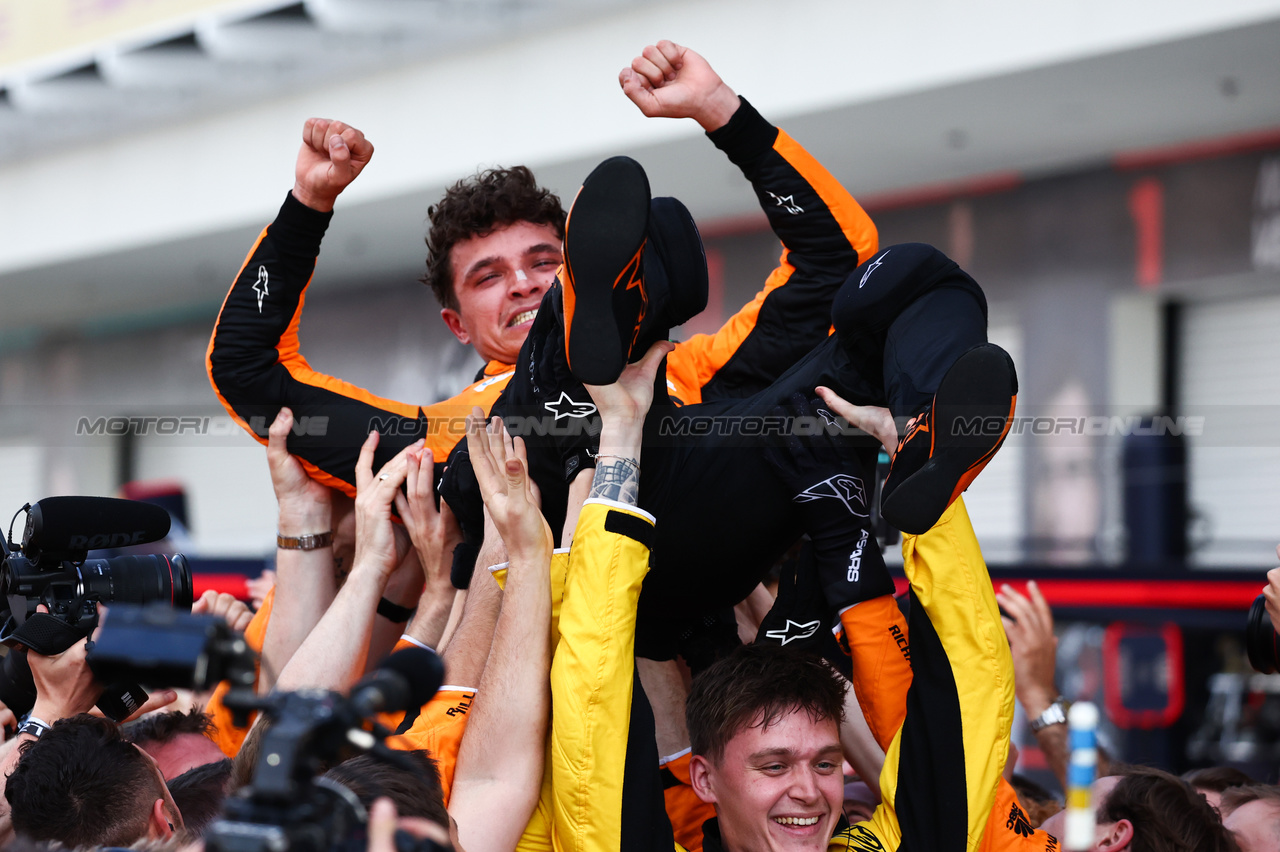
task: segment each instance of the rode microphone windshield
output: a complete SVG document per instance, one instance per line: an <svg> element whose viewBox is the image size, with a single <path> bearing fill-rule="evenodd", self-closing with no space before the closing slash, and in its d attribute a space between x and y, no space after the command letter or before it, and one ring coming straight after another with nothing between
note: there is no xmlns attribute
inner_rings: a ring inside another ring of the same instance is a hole
<svg viewBox="0 0 1280 852"><path fill-rule="evenodd" d="M353 706L363 718L382 712L404 712L421 707L433 697L443 682L444 668L439 656L427 649L414 647L405 649L390 655L375 671L364 678L352 688L350 699Z"/></svg>
<svg viewBox="0 0 1280 852"><path fill-rule="evenodd" d="M41 553L64 554L98 549L124 547L157 541L165 537L170 530L170 516L163 508L147 503L114 498L70 496L46 498L30 505L23 541L23 550L28 559L37 559Z"/></svg>

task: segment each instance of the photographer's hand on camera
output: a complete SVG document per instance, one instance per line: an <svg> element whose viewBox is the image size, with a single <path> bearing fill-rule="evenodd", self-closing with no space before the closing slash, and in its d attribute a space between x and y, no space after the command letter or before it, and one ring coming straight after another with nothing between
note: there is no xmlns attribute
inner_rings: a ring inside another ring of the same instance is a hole
<svg viewBox="0 0 1280 852"><path fill-rule="evenodd" d="M423 850L438 849L447 850L453 848L448 834L441 826L422 818L398 817L394 803L386 797L375 800L370 809L368 823L368 852L399 852L395 836L398 829L417 841L416 848Z"/></svg>
<svg viewBox="0 0 1280 852"><path fill-rule="evenodd" d="M96 681L86 661L88 639L82 639L60 654L45 656L29 650L28 659L37 698L28 717L51 725L57 720L89 711L96 704L104 688Z"/></svg>

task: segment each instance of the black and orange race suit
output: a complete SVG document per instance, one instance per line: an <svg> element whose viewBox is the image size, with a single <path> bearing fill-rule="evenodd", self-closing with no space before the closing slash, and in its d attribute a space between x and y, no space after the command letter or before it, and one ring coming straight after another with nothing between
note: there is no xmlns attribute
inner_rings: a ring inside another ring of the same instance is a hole
<svg viewBox="0 0 1280 852"><path fill-rule="evenodd" d="M233 419L264 445L269 425L282 405L292 408L296 423L287 445L314 479L354 495L354 468L360 446L372 428L383 434L373 463L376 469L404 447L423 437L437 460L443 460L465 433L465 418L476 404L488 412L513 375L514 366L490 362L473 384L451 399L430 405L396 402L312 369L300 351L299 328L306 293L331 215L307 208L290 195L249 252L221 308L207 352L206 365L213 388ZM850 194L806 151L744 101L728 125L708 135L746 175L784 249L779 263L757 295L714 334L697 335L677 345L667 365L668 393L684 403L758 392L829 333L831 299L850 272L878 248L875 226Z"/></svg>
<svg viewBox="0 0 1280 852"><path fill-rule="evenodd" d="M832 333L766 387L744 398L720 398L679 405L660 384L644 425L645 462L640 479L639 504L662 520L652 554L653 565L641 598L641 655L663 659L662 636L681 635L691 618L700 618L743 600L804 531L793 491L780 480L765 451L799 425L785 410L797 393L812 400L816 386L826 386L855 405L886 406L896 416L918 415L928 405L944 374L965 351L986 341L986 301L979 284L940 251L924 244L904 244L882 249L845 279L832 302ZM531 474L542 490L544 511L553 530L559 528L569 480L590 453L598 420L588 394L562 363L563 331L552 314L538 314L521 351L521 365L491 411L526 442ZM480 536L483 503L464 448L453 452L439 487L468 536ZM874 470L878 446L865 435L849 435L862 470Z"/></svg>

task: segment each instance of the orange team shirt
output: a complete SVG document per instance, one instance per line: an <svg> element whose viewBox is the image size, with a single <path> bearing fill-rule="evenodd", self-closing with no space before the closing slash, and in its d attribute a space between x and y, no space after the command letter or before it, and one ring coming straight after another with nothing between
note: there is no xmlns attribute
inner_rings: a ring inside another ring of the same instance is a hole
<svg viewBox="0 0 1280 852"><path fill-rule="evenodd" d="M249 720L249 726L240 729L233 724L231 711L222 703L230 687L230 682L224 681L218 685L205 708L205 712L211 717L214 727L214 731L211 737L227 757L232 758L238 753L253 722L253 715ZM271 587L264 599L263 604L244 631L245 642L261 657L266 631L274 601L275 587Z"/></svg>

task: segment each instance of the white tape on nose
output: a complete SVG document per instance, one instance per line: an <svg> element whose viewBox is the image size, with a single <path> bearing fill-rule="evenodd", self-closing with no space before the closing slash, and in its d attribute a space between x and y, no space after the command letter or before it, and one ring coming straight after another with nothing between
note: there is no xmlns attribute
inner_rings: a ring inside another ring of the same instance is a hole
<svg viewBox="0 0 1280 852"><path fill-rule="evenodd" d="M525 273L522 269L516 269L516 276L517 280L522 281L527 281L528 279Z"/></svg>

